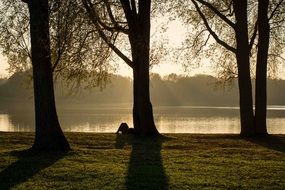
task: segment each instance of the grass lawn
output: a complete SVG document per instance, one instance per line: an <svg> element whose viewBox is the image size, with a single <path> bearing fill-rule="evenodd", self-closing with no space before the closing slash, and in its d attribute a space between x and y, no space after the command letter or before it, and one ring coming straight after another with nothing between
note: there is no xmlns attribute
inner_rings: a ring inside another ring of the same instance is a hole
<svg viewBox="0 0 285 190"><path fill-rule="evenodd" d="M36 189L97 189L101 190L106 189L116 190L121 189L171 189L175 190L188 189L278 189L285 190L285 135L275 136L264 138L241 138L236 135L202 135L180 134L165 134L166 138L152 139L135 138L131 136L117 136L113 134L65 133L73 150L67 153L34 153L26 151L33 143L33 133L0 133L0 189L25 189L29 190Z"/></svg>

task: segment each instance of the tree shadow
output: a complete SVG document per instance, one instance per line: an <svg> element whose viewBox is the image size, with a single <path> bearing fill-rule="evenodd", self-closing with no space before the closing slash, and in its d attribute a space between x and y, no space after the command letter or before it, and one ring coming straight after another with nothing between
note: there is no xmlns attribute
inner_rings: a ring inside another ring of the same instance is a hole
<svg viewBox="0 0 285 190"><path fill-rule="evenodd" d="M270 149L284 153L285 153L285 137L280 136L276 135L265 135L267 136L253 137L249 137L244 139L253 143L257 144Z"/></svg>
<svg viewBox="0 0 285 190"><path fill-rule="evenodd" d="M6 168L0 172L0 189L3 190L7 190L30 179L31 178L39 172L55 163L58 160L65 156L66 153L60 152L55 152L51 153L41 152L41 153L33 151L32 149L28 149L28 150L17 151L13 151L9 154L18 158L18 160L10 165Z"/></svg>
<svg viewBox="0 0 285 190"><path fill-rule="evenodd" d="M128 168L128 172L125 186L128 190L139 189L149 189L147 190L156 189L168 189L168 179L166 175L164 170L161 156L161 152L162 144L167 138L161 136L161 137L152 138L150 137L142 137L130 135L117 135L116 142L116 148L122 148L126 145L131 145L132 149Z"/></svg>

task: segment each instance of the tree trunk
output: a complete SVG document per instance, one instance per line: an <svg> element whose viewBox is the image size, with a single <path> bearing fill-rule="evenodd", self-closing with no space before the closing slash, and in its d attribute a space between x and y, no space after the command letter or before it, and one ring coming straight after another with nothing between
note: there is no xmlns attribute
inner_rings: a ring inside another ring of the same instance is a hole
<svg viewBox="0 0 285 190"><path fill-rule="evenodd" d="M131 24L131 34L129 34L129 38L132 50L132 56L134 65L133 72L133 92L134 96L133 115L133 122L136 134L143 135L158 135L159 133L157 130L154 122L152 106L150 99L149 80L149 68L150 60L149 62L150 40L150 14L151 0L139 0L139 9L137 17L132 19L134 24Z"/></svg>
<svg viewBox="0 0 285 190"><path fill-rule="evenodd" d="M250 73L249 49L248 39L247 8L247 0L234 0L234 9L236 20L236 28L235 28L237 48L236 56L238 68L238 81L239 85L240 107L241 131L241 136L251 136L255 134L254 127L253 102L252 97L252 89Z"/></svg>
<svg viewBox="0 0 285 190"><path fill-rule="evenodd" d="M138 61L141 62L137 65L138 67L133 70L133 94L134 98L133 113L133 122L135 130L135 133L141 135L157 135L159 134L157 130L154 122L152 106L150 99L149 84L149 71L148 67L144 61L147 57L140 57Z"/></svg>
<svg viewBox="0 0 285 190"><path fill-rule="evenodd" d="M256 80L255 103L255 130L258 135L267 135L266 118L267 96L267 63L269 43L270 34L269 33L270 31L268 19L268 8L269 0L259 0L258 7L258 36L259 34L258 43L257 63L256 66Z"/></svg>
<svg viewBox="0 0 285 190"><path fill-rule="evenodd" d="M60 127L56 111L54 95L53 81L51 59L50 48L49 29L49 25L48 0L29 0L28 3L30 15L30 31L31 37L32 59L33 71L34 91L36 132L35 137L33 148L37 150L59 150L64 151L70 149L69 144L66 139Z"/></svg>

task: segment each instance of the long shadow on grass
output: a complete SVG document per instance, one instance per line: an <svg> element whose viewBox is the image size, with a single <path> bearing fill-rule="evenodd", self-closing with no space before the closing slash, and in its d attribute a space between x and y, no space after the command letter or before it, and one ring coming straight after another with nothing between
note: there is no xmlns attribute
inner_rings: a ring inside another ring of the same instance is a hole
<svg viewBox="0 0 285 190"><path fill-rule="evenodd" d="M161 156L161 149L163 141L167 138L162 137L154 138L139 137L135 137L131 135L117 135L116 144L116 148L123 148L127 144L132 145L132 150L131 154L128 168L128 172L126 182L126 186L128 190L139 189L168 189L168 180L164 170L162 161Z"/></svg>
<svg viewBox="0 0 285 190"><path fill-rule="evenodd" d="M25 150L23 151L16 151L10 152L11 156L15 156L19 159L18 160L10 165L2 171L0 173L0 189L3 190L7 190L11 188L28 180L43 169L48 167L50 166L58 160L64 157L65 153L37 153L31 150Z"/></svg>
<svg viewBox="0 0 285 190"><path fill-rule="evenodd" d="M285 153L285 138L280 136L274 135L267 135L269 136L257 137L247 138L245 139L251 142L262 146L270 149L284 153Z"/></svg>

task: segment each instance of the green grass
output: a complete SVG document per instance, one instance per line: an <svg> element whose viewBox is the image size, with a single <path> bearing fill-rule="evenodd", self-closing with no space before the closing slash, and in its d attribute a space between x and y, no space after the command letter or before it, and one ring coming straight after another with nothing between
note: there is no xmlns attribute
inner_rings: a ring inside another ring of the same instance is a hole
<svg viewBox="0 0 285 190"><path fill-rule="evenodd" d="M117 136L112 134L66 133L73 150L67 153L34 153L27 151L33 141L33 133L0 133L0 189L41 189L110 189L114 190L121 189L171 189L175 190L186 189L280 189L285 190L285 136L273 136L265 138L250 138L245 139L235 135L200 135L178 134L167 134L165 138L155 140L147 138L135 138L131 136Z"/></svg>

